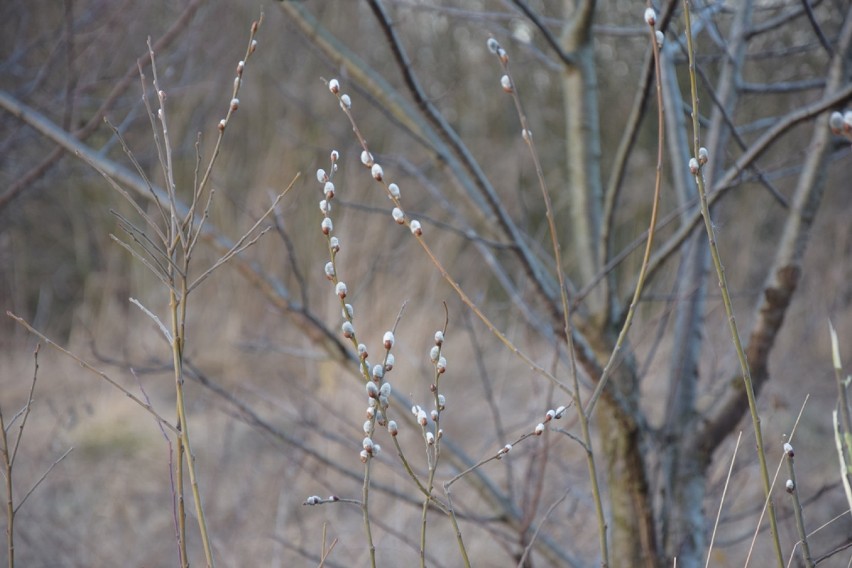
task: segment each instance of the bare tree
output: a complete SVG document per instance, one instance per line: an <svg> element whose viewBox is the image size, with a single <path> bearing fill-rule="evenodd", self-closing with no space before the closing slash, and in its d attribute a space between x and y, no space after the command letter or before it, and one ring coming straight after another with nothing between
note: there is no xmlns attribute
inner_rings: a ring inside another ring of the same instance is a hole
<svg viewBox="0 0 852 568"><path fill-rule="evenodd" d="M417 228L406 222L429 255L418 257L419 271L446 279L452 322L464 321L474 359L467 370L484 378L480 401L493 420L487 439L499 448L517 433L532 430L544 410L563 404L568 423L513 465L498 470L482 467L480 444L447 437L443 466L429 471L454 483L462 471L471 498L458 500L458 485L442 494L430 483L424 504L376 473L373 488L400 503L428 511L450 517L458 533L477 529L497 540L516 564L651 566L702 566L708 556L714 523L706 508L723 500L712 473L727 467L733 436L749 413L747 473L755 476L747 531L761 532L763 562L784 565L795 542L783 542L764 455L784 442L777 431L762 442L759 396L774 375L769 361L805 269L807 245L828 182L840 183L849 166L849 140L831 131L827 116L852 101L852 10L844 2L689 2L691 28L686 27L683 3L667 0L645 17L627 2L507 0L494 6L400 0L324 5L281 0L281 28L299 33L283 59L315 58L326 65L297 67L311 85L288 97L331 131L298 149L302 156L323 155L342 144L343 153L374 152L386 169L411 188L412 210L421 213ZM278 212L277 228L289 260L287 275L241 257L231 260L245 279L331 358L348 370L366 365L314 298L284 213ZM145 199L152 197L144 183L86 145L92 128L42 116L11 90L0 92L1 106L58 146L0 194L0 212L27 198L26 189L65 152L79 152ZM190 368L192 376L225 400L241 419L352 483L359 483L359 472L337 456L320 452L226 389L200 368ZM494 393L494 384L515 382L520 373L533 374L521 417ZM345 120L318 79L336 77L355 102ZM347 213L369 215L388 212L364 191L343 203ZM715 235L713 221L729 226L772 225L773 234L763 241L746 229L737 229L737 241ZM217 251L229 250L228 231L211 223L203 237ZM305 421L304 433L341 444L333 427ZM489 368L488 354L506 352L520 356L505 369ZM597 522L571 522L565 500ZM734 302L729 301L721 262L728 258ZM741 335L742 357L731 347L728 324ZM554 463L586 482L578 492ZM505 72L503 88L517 98L516 114L498 88ZM703 205L695 183L699 172L706 194ZM489 59L485 42L491 37L498 57ZM353 186L369 176L346 175ZM111 98L90 119L99 121ZM768 530L761 528L764 497ZM664 151L653 167L657 142ZM527 188L542 184L544 197ZM517 144L532 147L532 160ZM649 234L656 236L641 259ZM691 172L690 159L702 160Z"/></svg>

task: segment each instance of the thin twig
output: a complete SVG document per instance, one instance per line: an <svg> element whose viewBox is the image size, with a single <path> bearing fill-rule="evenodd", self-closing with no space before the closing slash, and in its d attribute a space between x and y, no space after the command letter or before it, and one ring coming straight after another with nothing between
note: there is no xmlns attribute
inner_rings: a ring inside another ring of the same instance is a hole
<svg viewBox="0 0 852 568"><path fill-rule="evenodd" d="M113 209L109 211L120 221L120 225L123 230L133 237L134 241L138 243L151 257L157 264L161 271L164 275L168 273L167 269L162 263L163 261L172 265L175 269L180 270L173 262L161 249L163 245L157 246L143 230L137 227L127 218L123 214Z"/></svg>
<svg viewBox="0 0 852 568"><path fill-rule="evenodd" d="M263 215L261 215L250 229L244 233L242 237L236 241L232 247L188 286L187 293L191 292L203 282L214 271L226 263L232 258L256 243L270 228L266 228L249 240L250 236L259 226L275 209L281 200L289 191L294 185L301 175L297 174L287 187L282 192L278 194L273 202Z"/></svg>
<svg viewBox="0 0 852 568"><path fill-rule="evenodd" d="M730 482L738 450L742 436L742 431L739 431L732 455L719 504L719 508L714 523L710 541L706 554L706 559L705 568L709 568L710 560L712 556L712 552L723 508Z"/></svg>
<svg viewBox="0 0 852 568"><path fill-rule="evenodd" d="M34 394L39 366L38 361L38 357L40 350L40 344L37 344L33 353L34 364L33 375L26 404L22 410L22 417L12 454L9 458L10 469L14 464L21 441L27 418L32 408Z"/></svg>
<svg viewBox="0 0 852 568"><path fill-rule="evenodd" d="M6 315L14 320L25 328L31 333L39 338L48 345L74 360L82 367L87 370L100 377L127 396L131 400L151 414L155 419L174 433L178 433L177 428L155 411L153 407L140 399L117 382L104 372L96 368L76 355L62 347L46 336L31 326L27 321L11 312L7 310Z"/></svg>
<svg viewBox="0 0 852 568"><path fill-rule="evenodd" d="M791 445L785 444L784 448L785 458L784 460L787 465L787 469L789 477L786 484L787 491L791 496L793 503L793 509L796 526L799 537L799 541L797 545L801 544L803 561L808 568L814 568L815 564L811 555L807 533L805 527L801 501L799 497L798 485L795 473L794 460L794 451Z"/></svg>
<svg viewBox="0 0 852 568"><path fill-rule="evenodd" d="M526 559L530 555L533 546L540 531L551 514L567 497L570 493L570 489L566 491L548 507L532 536L529 543L527 544L521 557L518 562L517 567L522 568L525 564Z"/></svg>
<svg viewBox="0 0 852 568"><path fill-rule="evenodd" d="M137 173L146 185L161 216L164 224L168 224L168 217L159 199L157 199L153 190L153 186L144 170L129 147L118 129L109 120L104 119L105 123L111 128L114 134L119 141L125 154L133 165ZM161 241L165 245L166 237L159 225L150 218L145 210L120 186L114 182L102 171L94 163L87 160L90 166L99 171L115 189L119 191L126 200L145 221L147 225L156 231ZM142 81L144 95L144 77L140 67L140 77Z"/></svg>
<svg viewBox="0 0 852 568"><path fill-rule="evenodd" d="M129 244L123 241L113 234L109 234L110 239L124 249L151 272L156 278L168 288L172 286L168 279L168 277L137 251ZM148 252L147 248L140 244L140 248ZM134 239L138 243L140 242L136 239Z"/></svg>
<svg viewBox="0 0 852 568"><path fill-rule="evenodd" d="M41 344L37 344L33 352L34 366L32 381L25 406L16 414L8 425L5 422L1 407L0 410L0 454L2 454L3 476L5 480L6 504L6 510L7 560L8 568L14 568L15 562L15 547L14 540L15 518L18 507L15 507L13 489L13 471L17 454L23 435L26 422L32 408L34 391L38 375L38 356ZM19 416L22 416L17 436L13 448L10 452L8 430Z"/></svg>
<svg viewBox="0 0 852 568"><path fill-rule="evenodd" d="M55 461L49 467L39 478L31 488L25 494L19 503L15 507L14 511L17 513L27 500L50 473L62 460L70 454L74 447L71 447Z"/></svg>
<svg viewBox="0 0 852 568"><path fill-rule="evenodd" d="M829 57L834 57L834 51L829 40L825 35L821 27L817 21L809 0L800 0L807 18L819 40L820 44L822 45Z"/></svg>
<svg viewBox="0 0 852 568"><path fill-rule="evenodd" d="M147 316L153 320L163 334L165 338L170 345L173 341L173 337L169 331L156 314L153 313L144 306L140 301L136 299L131 297L129 301L134 304L142 310Z"/></svg>

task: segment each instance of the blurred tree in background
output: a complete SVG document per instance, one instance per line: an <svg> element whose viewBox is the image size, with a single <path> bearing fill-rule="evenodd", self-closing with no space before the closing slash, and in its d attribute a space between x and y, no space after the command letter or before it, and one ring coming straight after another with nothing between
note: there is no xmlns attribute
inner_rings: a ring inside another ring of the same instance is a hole
<svg viewBox="0 0 852 568"><path fill-rule="evenodd" d="M209 516L225 561L316 558L325 513L299 505L320 486L342 496L360 491L358 447L362 405L353 354L338 332L339 309L321 270L326 259L313 173L335 148L342 156L335 223L345 244L340 258L365 334L379 339L407 300L396 390L411 402L428 395L428 344L449 303L448 357L451 363L443 478L450 478L537 424L546 409L571 401L506 349L469 311L418 247L391 222L389 205L359 162L361 147L322 79L339 78L372 152L397 183L452 278L517 346L567 384L571 363L545 209L514 107L500 88L501 67L485 46L492 36L507 50L513 79L530 122L557 218L583 401L589 400L613 352L635 288L652 205L657 147L656 81L644 3L573 0L308 1L269 5L257 55L252 61L213 181L217 194L209 225L216 238L236 239L297 171L306 173L273 219L274 230L225 276L204 288L205 299L190 317L199 416L225 415L221 431L255 441L235 449L211 434L201 450L202 473L226 462L242 464L263 480L240 490L242 470L223 467ZM107 238L116 228L110 209L133 212L74 151L87 148L100 162L128 168L128 158L103 118L115 125L155 184L163 183L139 86L139 66L147 67L145 40L150 35L170 104L178 189L192 184L197 134L204 155L228 103L232 70L257 5L245 2L8 2L1 4L0 71L0 301L58 339L146 377L160 371L149 324L126 299L134 295L156 309L155 281ZM761 412L766 449L774 465L807 393L814 395L803 413L805 492L815 528L844 510L827 413L835 405L825 320L851 338L850 140L829 130L828 114L852 107L852 8L843 0L759 2L692 2L702 143L711 157L704 170L721 250ZM764 504L745 392L726 323L689 163L692 141L686 43L681 2L657 4L665 136L660 222L634 327L617 356L591 424L614 566L703 566L738 430L744 439L710 564L741 566ZM571 438L552 432L496 466L480 468L453 493L477 565L596 565L601 555L583 450ZM386 456L375 481L386 543L384 565L394 565L398 546L415 561L419 502L395 456ZM341 515L339 563L366 564L356 516ZM849 542L849 516L817 535L814 547L822 555ZM798 538L781 490L775 498L781 540L788 554ZM0 323L0 343L8 353L26 352L23 332L10 320ZM754 556L767 566L775 556L765 520ZM454 546L434 545L429 564L457 566ZM120 180L146 208L152 206L135 172ZM81 527L67 538L97 549L97 541ZM47 566L33 539L19 553ZM168 524L132 538L169 539ZM564 427L579 436L574 407ZM253 529L266 535L257 542L239 538ZM103 552L107 565L126 559ZM264 505L245 518L255 499ZM51 516L46 496L39 514ZM68 566L88 565L82 554Z"/></svg>

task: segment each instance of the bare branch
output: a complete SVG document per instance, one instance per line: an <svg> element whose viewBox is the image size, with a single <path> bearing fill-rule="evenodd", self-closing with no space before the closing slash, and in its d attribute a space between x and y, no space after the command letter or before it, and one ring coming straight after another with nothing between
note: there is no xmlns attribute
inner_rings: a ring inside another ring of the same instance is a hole
<svg viewBox="0 0 852 568"><path fill-rule="evenodd" d="M162 424L175 434L178 434L178 431L173 425L154 410L153 407L140 399L114 380L108 375L59 345L49 338L34 328L22 318L7 310L6 315L11 318L30 332L38 337L47 344L75 361L82 367L106 381L148 412Z"/></svg>
<svg viewBox="0 0 852 568"><path fill-rule="evenodd" d="M32 494L46 478L55 467L70 454L74 447L71 447L48 467L48 468L39 478L35 483L25 494L21 500L16 506L14 510L16 514Z"/></svg>
<svg viewBox="0 0 852 568"><path fill-rule="evenodd" d="M171 345L173 338L170 332L158 317L144 306L139 300L131 297L129 301L141 309L147 316L153 320L163 334L168 343Z"/></svg>
<svg viewBox="0 0 852 568"><path fill-rule="evenodd" d="M187 293L188 294L204 281L212 272L226 263L233 257L237 255L244 250L256 243L259 238L269 230L269 227L263 230L253 238L249 239L250 235L255 231L264 220L268 216L274 211L280 201L289 191L294 185L299 177L298 173L290 183L285 190L278 194L274 201L266 211L244 235L223 255L188 286Z"/></svg>
<svg viewBox="0 0 852 568"><path fill-rule="evenodd" d="M828 39L825 35L821 27L817 21L811 5L810 0L801 0L802 5L809 21L822 46L830 57L834 57L834 51Z"/></svg>
<svg viewBox="0 0 852 568"><path fill-rule="evenodd" d="M111 109L122 94L132 85L134 78L138 77L138 70L140 66L144 68L148 61L147 54L138 57L136 62L130 65L123 76L118 80L99 107L92 115L82 128L78 129L72 133L73 137L80 141L84 141L95 132L107 113ZM48 156L11 186L0 197L0 211L4 208L15 198L59 161L63 154L63 150L69 151L60 144ZM204 0L190 0L183 11L170 27L154 44L154 50L165 49L184 31L199 7L203 4Z"/></svg>

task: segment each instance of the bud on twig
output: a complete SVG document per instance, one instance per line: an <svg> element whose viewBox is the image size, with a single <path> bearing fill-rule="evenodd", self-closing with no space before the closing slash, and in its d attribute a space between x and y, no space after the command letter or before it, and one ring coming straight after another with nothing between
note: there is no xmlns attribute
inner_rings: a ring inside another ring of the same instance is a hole
<svg viewBox="0 0 852 568"><path fill-rule="evenodd" d="M366 382L366 391L369 398L374 399L379 396L379 389L377 385L371 381Z"/></svg>
<svg viewBox="0 0 852 568"><path fill-rule="evenodd" d="M381 181L383 178L383 170L380 164L374 163L371 168L371 173L373 177L376 181Z"/></svg>
<svg viewBox="0 0 852 568"><path fill-rule="evenodd" d="M700 169L698 160L694 157L690 159L689 163L689 167L690 171L693 175L697 175Z"/></svg>
<svg viewBox="0 0 852 568"><path fill-rule="evenodd" d="M335 288L335 292L341 299L345 298L348 292L347 285L343 282L338 282Z"/></svg>
<svg viewBox="0 0 852 568"><path fill-rule="evenodd" d="M399 208L395 207L392 211L392 216L394 220L397 224L404 224L405 215L403 211Z"/></svg>

